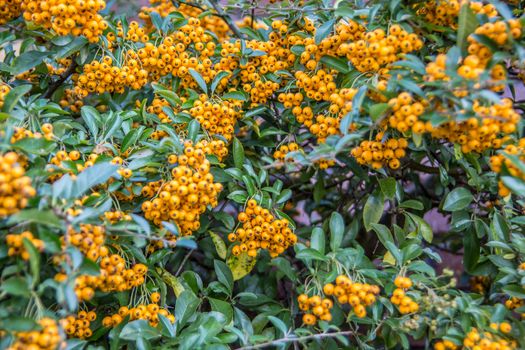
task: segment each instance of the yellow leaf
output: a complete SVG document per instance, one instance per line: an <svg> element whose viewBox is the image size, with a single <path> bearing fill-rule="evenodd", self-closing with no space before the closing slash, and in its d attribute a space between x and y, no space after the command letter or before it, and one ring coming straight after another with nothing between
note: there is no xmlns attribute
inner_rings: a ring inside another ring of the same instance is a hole
<svg viewBox="0 0 525 350"><path fill-rule="evenodd" d="M157 267L157 272L161 277L164 282L172 288L177 298L185 289L184 286L180 283L179 279L163 268Z"/></svg>
<svg viewBox="0 0 525 350"><path fill-rule="evenodd" d="M385 254L383 259L384 263L387 263L391 265L395 265L396 264L396 260L395 259L389 251L388 250Z"/></svg>
<svg viewBox="0 0 525 350"><path fill-rule="evenodd" d="M238 256L231 255L227 261L227 265L229 266L233 276L234 280L238 280L242 278L251 272L256 263L256 258L250 257L245 251Z"/></svg>
<svg viewBox="0 0 525 350"><path fill-rule="evenodd" d="M211 231L209 231L209 233L216 248L216 250L220 258L224 260L226 257L227 253L227 249L225 244L221 237L217 234Z"/></svg>

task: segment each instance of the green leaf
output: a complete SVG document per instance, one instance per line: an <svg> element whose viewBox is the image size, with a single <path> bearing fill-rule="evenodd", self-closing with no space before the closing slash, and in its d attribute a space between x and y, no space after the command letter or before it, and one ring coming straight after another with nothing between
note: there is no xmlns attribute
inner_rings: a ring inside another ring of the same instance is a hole
<svg viewBox="0 0 525 350"><path fill-rule="evenodd" d="M44 58L50 55L49 51L42 52L38 51L26 51L14 59L13 64L11 68L11 73L16 76L29 70L35 67L43 62Z"/></svg>
<svg viewBox="0 0 525 350"><path fill-rule="evenodd" d="M394 244L394 240L392 235L390 231L386 226L381 224L380 224L375 223L371 224L372 228L376 233L378 237L378 238L383 245L383 246L387 247L387 242Z"/></svg>
<svg viewBox="0 0 525 350"><path fill-rule="evenodd" d="M210 93L213 95L215 91L221 80L227 77L231 74L230 72L222 71L216 75L211 84Z"/></svg>
<svg viewBox="0 0 525 350"><path fill-rule="evenodd" d="M463 263L467 272L473 271L477 264L480 256L480 244L477 236L474 230L468 230L464 233L463 240L464 254L463 259Z"/></svg>
<svg viewBox="0 0 525 350"><path fill-rule="evenodd" d="M243 146L241 142L236 138L234 138L233 141L233 153L234 163L236 168L241 169L244 163L245 155Z"/></svg>
<svg viewBox="0 0 525 350"><path fill-rule="evenodd" d="M23 237L23 243L24 247L29 254L29 260L30 268L33 278L32 285L34 289L38 285L40 278L40 253L29 239Z"/></svg>
<svg viewBox="0 0 525 350"><path fill-rule="evenodd" d="M472 194L467 188L459 187L450 192L445 198L443 205L443 210L447 211L452 212L464 209L472 202L473 198Z"/></svg>
<svg viewBox="0 0 525 350"><path fill-rule="evenodd" d="M190 67L189 72L194 79L205 94L208 94L207 85L201 74L194 69Z"/></svg>
<svg viewBox="0 0 525 350"><path fill-rule="evenodd" d="M345 224L342 216L337 212L332 212L329 223L330 233L330 248L333 253L340 247L342 242L345 229Z"/></svg>
<svg viewBox="0 0 525 350"><path fill-rule="evenodd" d="M325 22L318 28L317 29L315 33L315 43L318 44L325 38L330 34L333 28L336 18L333 18Z"/></svg>
<svg viewBox="0 0 525 350"><path fill-rule="evenodd" d="M515 177L509 176L502 176L501 179L504 185L508 188L516 195L521 197L525 196L525 182L521 179Z"/></svg>
<svg viewBox="0 0 525 350"><path fill-rule="evenodd" d="M321 229L323 228L315 227L312 231L310 242L310 247L318 251L322 254L326 253L325 252L325 236L324 231Z"/></svg>
<svg viewBox="0 0 525 350"><path fill-rule="evenodd" d="M101 163L97 163L85 169L78 174L76 178L73 182L73 189L70 198L78 198L82 196L87 191L95 186L106 182L111 177L117 172L118 166L112 164L108 162Z"/></svg>
<svg viewBox="0 0 525 350"><path fill-rule="evenodd" d="M296 254L296 258L303 260L311 260L328 261L329 259L328 257L318 251L314 249L309 248L305 248L300 251Z"/></svg>
<svg viewBox="0 0 525 350"><path fill-rule="evenodd" d="M369 196L364 206L363 211L363 222L366 230L368 231L372 228L372 224L379 222L383 214L384 206L384 199L382 195L376 192Z"/></svg>
<svg viewBox="0 0 525 350"><path fill-rule="evenodd" d="M99 112L94 108L90 106L83 106L81 109L81 116L84 121L90 132L92 137L96 138L98 134L98 130L99 130L98 126L101 122L101 120Z"/></svg>
<svg viewBox="0 0 525 350"><path fill-rule="evenodd" d="M246 101L250 98L248 96L246 93L239 91L231 91L222 95L221 98L224 100L229 99L233 100Z"/></svg>
<svg viewBox="0 0 525 350"><path fill-rule="evenodd" d="M269 321L278 329L280 330L283 336L287 335L288 333L288 328L284 323L283 321L273 316L268 316Z"/></svg>
<svg viewBox="0 0 525 350"><path fill-rule="evenodd" d="M396 193L396 184L397 184L395 179L391 177L388 178L379 180L379 184L382 192L385 197L389 199L393 199Z"/></svg>
<svg viewBox="0 0 525 350"><path fill-rule="evenodd" d="M232 272L226 263L223 262L219 260L214 260L214 268L217 275L218 280L224 285L225 285L230 293L232 292L233 288L234 281L233 277Z"/></svg>
<svg viewBox="0 0 525 350"><path fill-rule="evenodd" d="M297 281L297 275L289 260L286 259L281 257L277 257L273 259L272 260L270 264L277 267L279 271L280 271L293 282Z"/></svg>
<svg viewBox="0 0 525 350"><path fill-rule="evenodd" d="M403 202L398 205L402 208L407 208L417 210L423 210L424 208L423 204L419 201L415 200L408 200Z"/></svg>
<svg viewBox="0 0 525 350"><path fill-rule="evenodd" d="M479 23L475 14L468 3L465 3L461 6L458 18L457 41L456 42L457 45L465 54L468 43L467 39L470 34L472 34L479 25Z"/></svg>
<svg viewBox="0 0 525 350"><path fill-rule="evenodd" d="M238 256L231 255L227 260L227 264L230 269L233 276L234 282L244 277L249 274L255 265L257 260L251 257L250 257L245 251Z"/></svg>
<svg viewBox="0 0 525 350"><path fill-rule="evenodd" d="M7 113L11 113L14 108L22 96L29 92L31 90L32 86L28 84L24 84L24 85L17 86L11 89L8 94L4 97L4 103L2 108L2 112Z"/></svg>
<svg viewBox="0 0 525 350"><path fill-rule="evenodd" d="M321 63L332 69L334 69L341 73L346 74L350 71L349 65L348 64L348 60L343 58L339 58L331 56L322 56L320 60Z"/></svg>
<svg viewBox="0 0 525 350"><path fill-rule="evenodd" d="M232 305L228 302L219 299L213 298L208 298L212 310L218 312L222 313L225 317L227 323L230 323L233 318L233 309Z"/></svg>
<svg viewBox="0 0 525 350"><path fill-rule="evenodd" d="M194 293L190 290L184 290L177 298L175 306L175 315L177 324L181 327L185 325L190 317L195 313L200 304L200 299L196 297Z"/></svg>
<svg viewBox="0 0 525 350"><path fill-rule="evenodd" d="M11 295L17 296L28 297L31 295L27 282L24 278L20 277L12 277L1 282L0 289L1 290Z"/></svg>
<svg viewBox="0 0 525 350"><path fill-rule="evenodd" d="M149 339L153 339L157 338L161 336L158 330L149 325L148 320L137 320L127 323L120 333L119 337L122 339L127 340L135 341L139 338Z"/></svg>
<svg viewBox="0 0 525 350"><path fill-rule="evenodd" d="M389 108L389 104L387 103L379 103L372 105L369 109L369 113L371 118L374 122L380 119L383 115Z"/></svg>
<svg viewBox="0 0 525 350"><path fill-rule="evenodd" d="M188 138L194 142L195 144L200 128L200 124L197 120L193 119L188 124L187 131L188 129Z"/></svg>
<svg viewBox="0 0 525 350"><path fill-rule="evenodd" d="M420 233L423 238L424 239L428 242L432 242L433 238L433 232L430 225L422 218L414 214L408 213L407 213L409 216L414 222L416 226L418 233Z"/></svg>
<svg viewBox="0 0 525 350"><path fill-rule="evenodd" d="M225 260L227 253L227 248L224 241L223 240L219 235L211 231L209 231L210 236L215 246L217 253L221 259Z"/></svg>
<svg viewBox="0 0 525 350"><path fill-rule="evenodd" d="M19 140L13 144L13 148L19 149L26 153L40 155L47 155L53 151L56 147L56 142L51 141L44 138L24 138Z"/></svg>
<svg viewBox="0 0 525 350"><path fill-rule="evenodd" d="M521 287L523 286L515 285L508 285L502 288L504 292L506 292L509 296L514 297L521 299L525 299L525 288Z"/></svg>
<svg viewBox="0 0 525 350"><path fill-rule="evenodd" d="M45 225L50 227L61 228L62 224L61 220L50 210L27 209L17 213L13 215L9 218L8 223L10 225L21 223L27 224L31 223L35 223Z"/></svg>

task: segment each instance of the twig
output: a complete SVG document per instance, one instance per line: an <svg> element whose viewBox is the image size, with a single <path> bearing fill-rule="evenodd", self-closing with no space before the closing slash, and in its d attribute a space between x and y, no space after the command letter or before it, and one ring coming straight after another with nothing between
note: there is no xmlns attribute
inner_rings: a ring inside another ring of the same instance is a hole
<svg viewBox="0 0 525 350"><path fill-rule="evenodd" d="M67 69L67 70L63 72L57 80L51 83L46 91L42 96L44 98L50 98L57 89L73 74L78 65L74 58L71 64Z"/></svg>
<svg viewBox="0 0 525 350"><path fill-rule="evenodd" d="M185 264L193 252L194 250L192 249L188 251L188 252L184 257L181 263L174 276L177 277L181 272Z"/></svg>
<svg viewBox="0 0 525 350"><path fill-rule="evenodd" d="M247 350L260 349L268 347L275 346L279 344L291 342L299 342L316 339L331 338L339 336L351 335L355 333L352 331L342 331L340 332L315 334L307 336L297 337L293 337L295 336L289 337L285 336L284 338L278 339L255 345L241 347L236 350Z"/></svg>
<svg viewBox="0 0 525 350"><path fill-rule="evenodd" d="M232 32L239 38L244 38L244 36L239 29L232 20L229 15L226 14L222 9L217 2L213 0L209 0L209 2L217 13L226 23Z"/></svg>

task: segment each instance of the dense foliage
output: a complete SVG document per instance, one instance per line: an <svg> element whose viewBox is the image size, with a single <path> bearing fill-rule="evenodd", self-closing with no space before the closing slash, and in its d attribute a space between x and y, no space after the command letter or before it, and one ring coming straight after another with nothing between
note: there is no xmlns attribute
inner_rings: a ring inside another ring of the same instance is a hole
<svg viewBox="0 0 525 350"><path fill-rule="evenodd" d="M104 0L0 0L0 109L0 349L16 349L285 348L332 349L341 348L525 349L525 201L525 142L522 115L525 108L525 20L522 2L450 0L420 1L306 1L234 2L154 0L131 17L109 9Z"/></svg>

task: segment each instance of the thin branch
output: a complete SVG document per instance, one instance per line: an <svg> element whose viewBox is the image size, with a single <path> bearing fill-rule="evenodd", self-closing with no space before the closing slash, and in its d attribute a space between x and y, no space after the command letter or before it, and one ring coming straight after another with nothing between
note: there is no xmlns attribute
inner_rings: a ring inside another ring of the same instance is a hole
<svg viewBox="0 0 525 350"><path fill-rule="evenodd" d="M408 167L414 170L430 174L439 174L440 172L439 168L437 167L427 166L416 162L412 160L410 160L408 164Z"/></svg>
<svg viewBox="0 0 525 350"><path fill-rule="evenodd" d="M57 80L51 83L46 91L42 96L44 98L50 98L57 89L73 74L78 66L78 64L75 59L73 59L71 64L67 69L67 70L63 72Z"/></svg>
<svg viewBox="0 0 525 350"><path fill-rule="evenodd" d="M226 23L230 29L235 35L237 37L242 39L244 36L239 29L232 20L230 16L226 14L217 2L213 0L209 0L209 2L213 7L217 13Z"/></svg>
<svg viewBox="0 0 525 350"><path fill-rule="evenodd" d="M293 343L306 341L311 340L327 338L331 338L339 336L349 336L355 333L352 331L342 331L340 332L328 333L324 333L309 335L308 336L296 337L293 334L291 337L285 336L284 338L278 339L255 345L241 347L236 350L246 350L261 349L274 346L285 343L293 342Z"/></svg>
<svg viewBox="0 0 525 350"><path fill-rule="evenodd" d="M192 254L194 250L192 249L188 251L188 252L184 257L179 267L174 276L177 277L182 271L185 264L189 258Z"/></svg>

